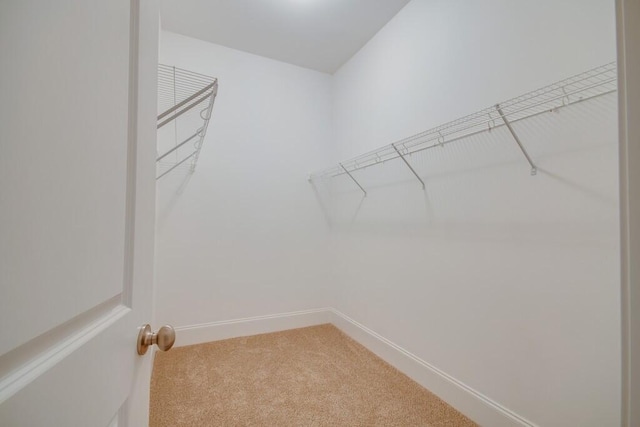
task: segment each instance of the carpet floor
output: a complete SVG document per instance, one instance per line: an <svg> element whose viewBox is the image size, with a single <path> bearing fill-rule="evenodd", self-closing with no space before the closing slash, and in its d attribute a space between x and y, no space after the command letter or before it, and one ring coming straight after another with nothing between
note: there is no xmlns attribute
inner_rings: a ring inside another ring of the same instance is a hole
<svg viewBox="0 0 640 427"><path fill-rule="evenodd" d="M329 324L280 332L225 340L173 349L166 353L156 352L151 385L150 427L249 426L422 426L426 427L463 426L477 426L472 421L331 325Z"/></svg>

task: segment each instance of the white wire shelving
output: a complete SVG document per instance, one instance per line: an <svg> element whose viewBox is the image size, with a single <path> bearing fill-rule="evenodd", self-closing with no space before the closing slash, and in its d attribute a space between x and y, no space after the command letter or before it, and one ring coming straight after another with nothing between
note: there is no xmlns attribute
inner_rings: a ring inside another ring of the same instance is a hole
<svg viewBox="0 0 640 427"><path fill-rule="evenodd" d="M309 180L347 175L366 196L367 192L353 175L355 171L377 165L393 159L401 159L424 187L424 181L411 165L407 157L412 154L438 147L501 127L506 127L514 139L531 169L531 174L535 176L538 168L512 126L513 123L605 95L617 91L617 63L612 62L520 96L395 142L339 163L335 166L311 174Z"/></svg>
<svg viewBox="0 0 640 427"><path fill-rule="evenodd" d="M160 179L171 171L182 169L189 172L194 172L196 166L211 117L213 107L218 90L218 82L216 78L171 66L159 64L158 69L158 110L157 123L158 135L156 179Z"/></svg>

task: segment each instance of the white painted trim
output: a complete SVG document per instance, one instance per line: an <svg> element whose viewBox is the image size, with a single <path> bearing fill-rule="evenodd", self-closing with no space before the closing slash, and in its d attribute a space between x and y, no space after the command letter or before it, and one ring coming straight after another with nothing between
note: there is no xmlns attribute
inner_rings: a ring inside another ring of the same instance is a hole
<svg viewBox="0 0 640 427"><path fill-rule="evenodd" d="M430 391L481 425L495 427L527 426L534 427L534 424L463 383L363 325L334 309L331 309L330 322L353 339Z"/></svg>
<svg viewBox="0 0 640 427"><path fill-rule="evenodd" d="M255 335L329 323L330 309L326 308L293 312L214 322L175 328L176 332L176 347L238 337Z"/></svg>
<svg viewBox="0 0 640 427"><path fill-rule="evenodd" d="M425 361L333 308L317 309L215 322L176 328L176 347L244 336L254 335L323 324L331 323L347 335L408 376L481 425L493 427L535 427L536 425Z"/></svg>
<svg viewBox="0 0 640 427"><path fill-rule="evenodd" d="M619 142L621 247L621 324L622 350L621 425L625 427L640 426L640 407L638 403L640 395L640 274L636 264L640 248L640 175L638 164L640 157L640 149L637 144L640 137L640 126L638 122L638 113L640 109L640 78L638 77L640 69L640 30L636 22L640 14L640 2L636 0L616 0L618 58Z"/></svg>

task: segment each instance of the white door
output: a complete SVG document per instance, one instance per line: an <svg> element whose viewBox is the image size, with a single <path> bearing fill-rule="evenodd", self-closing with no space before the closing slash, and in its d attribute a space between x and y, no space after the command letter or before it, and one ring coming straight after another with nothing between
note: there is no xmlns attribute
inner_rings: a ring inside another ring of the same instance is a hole
<svg viewBox="0 0 640 427"><path fill-rule="evenodd" d="M139 325L151 322L155 185L155 106L158 26L156 4L146 0L0 0L0 426L105 427L114 424L138 427L146 424L151 351L144 357L136 354L136 339Z"/></svg>

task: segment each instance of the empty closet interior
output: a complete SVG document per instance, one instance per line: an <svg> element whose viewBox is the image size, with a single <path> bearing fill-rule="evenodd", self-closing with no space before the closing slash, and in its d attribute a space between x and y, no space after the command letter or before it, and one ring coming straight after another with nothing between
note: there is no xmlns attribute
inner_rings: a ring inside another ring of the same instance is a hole
<svg viewBox="0 0 640 427"><path fill-rule="evenodd" d="M620 425L620 303L617 79L614 2L608 0L470 1L410 0L352 56L331 69L289 63L183 32L178 20L163 17L159 56L159 118L156 247L156 318L177 328L177 346L331 323L481 425L604 426ZM331 0L283 1L304 25Z"/></svg>

